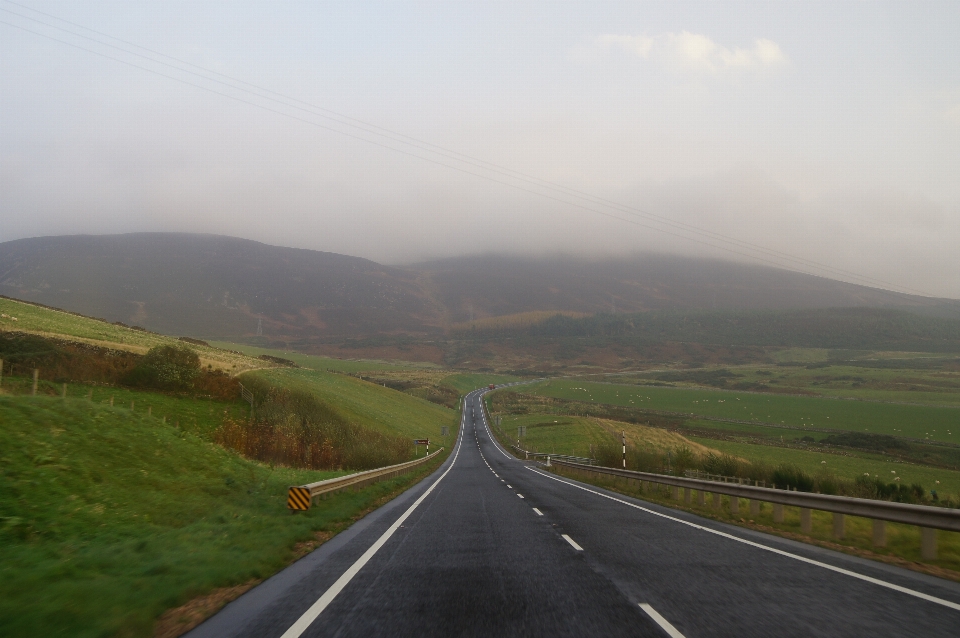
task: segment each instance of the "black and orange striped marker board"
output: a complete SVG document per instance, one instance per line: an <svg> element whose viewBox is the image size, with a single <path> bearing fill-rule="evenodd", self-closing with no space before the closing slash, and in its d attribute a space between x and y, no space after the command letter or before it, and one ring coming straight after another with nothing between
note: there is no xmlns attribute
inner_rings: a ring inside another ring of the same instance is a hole
<svg viewBox="0 0 960 638"><path fill-rule="evenodd" d="M303 487L290 487L288 491L287 508L293 510L299 510L304 511L310 509L312 496L309 488Z"/></svg>

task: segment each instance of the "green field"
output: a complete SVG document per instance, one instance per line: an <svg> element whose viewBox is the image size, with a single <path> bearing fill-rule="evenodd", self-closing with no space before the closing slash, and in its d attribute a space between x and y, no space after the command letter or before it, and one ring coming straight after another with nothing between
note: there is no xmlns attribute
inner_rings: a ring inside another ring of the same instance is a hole
<svg viewBox="0 0 960 638"><path fill-rule="evenodd" d="M616 439L597 425L594 419L548 415L504 416L501 425L505 438L512 443L516 443L518 426L527 426L526 435L522 442L522 447L531 451L544 452L586 457L590 457L590 446L605 443L616 443Z"/></svg>
<svg viewBox="0 0 960 638"><path fill-rule="evenodd" d="M257 375L279 386L306 390L335 408L350 420L383 433L408 437L439 439L442 426L449 426L451 434L458 421L458 415L456 411L404 393L361 380L349 375L303 369L284 368L245 373Z"/></svg>
<svg viewBox="0 0 960 638"><path fill-rule="evenodd" d="M525 393L597 403L671 412L691 416L790 426L799 429L806 427L856 431L942 441L960 444L960 409L936 406L900 404L703 389L684 389L629 385L617 385L565 379L546 382L524 389Z"/></svg>

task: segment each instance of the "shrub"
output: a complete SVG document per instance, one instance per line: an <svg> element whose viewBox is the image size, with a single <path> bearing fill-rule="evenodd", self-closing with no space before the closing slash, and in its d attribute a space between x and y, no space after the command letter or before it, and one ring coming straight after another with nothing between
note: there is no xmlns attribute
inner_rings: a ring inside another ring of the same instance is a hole
<svg viewBox="0 0 960 638"><path fill-rule="evenodd" d="M814 482L812 478L797 466L789 464L781 464L775 469L771 478L773 483L779 487L795 488L797 491L812 492L814 487Z"/></svg>
<svg viewBox="0 0 960 638"><path fill-rule="evenodd" d="M186 346L176 345L162 345L151 348L135 368L124 380L130 385L172 390L180 390L190 388L200 372L200 359L196 352Z"/></svg>
<svg viewBox="0 0 960 638"><path fill-rule="evenodd" d="M741 465L740 461L734 457L726 454L720 454L710 453L703 459L702 468L707 473L733 477L740 475Z"/></svg>

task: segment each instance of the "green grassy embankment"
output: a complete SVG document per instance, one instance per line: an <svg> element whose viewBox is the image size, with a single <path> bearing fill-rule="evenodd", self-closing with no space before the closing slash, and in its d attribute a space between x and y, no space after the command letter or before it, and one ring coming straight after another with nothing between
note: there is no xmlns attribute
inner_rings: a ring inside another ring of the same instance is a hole
<svg viewBox="0 0 960 638"><path fill-rule="evenodd" d="M150 636L155 619L164 611L217 588L238 585L269 576L297 557L296 544L325 538L349 524L360 513L422 476L427 470L332 497L307 513L293 516L285 508L286 487L342 474L274 467L250 461L209 443L201 436L124 407L79 399L0 396L0 468L0 538L4 547L0 575L0 636Z"/></svg>
<svg viewBox="0 0 960 638"><path fill-rule="evenodd" d="M457 422L457 411L399 391L366 382L349 375L302 369L275 369L247 373L257 375L278 386L308 391L334 408L349 419L382 433L417 438L439 439L442 426L449 426L451 437Z"/></svg>

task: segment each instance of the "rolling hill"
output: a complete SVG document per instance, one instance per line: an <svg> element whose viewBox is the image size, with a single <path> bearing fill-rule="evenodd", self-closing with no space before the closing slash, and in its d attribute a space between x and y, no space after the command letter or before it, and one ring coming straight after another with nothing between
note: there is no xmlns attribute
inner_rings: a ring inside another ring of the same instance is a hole
<svg viewBox="0 0 960 638"><path fill-rule="evenodd" d="M244 339L256 336L259 321L267 338L319 340L384 335L438 336L452 325L476 319L542 311L589 314L614 311L631 313L652 310L796 310L822 308L897 308L957 316L960 302L906 295L772 268L722 261L649 254L592 260L568 256L524 257L492 255L453 258L398 267L385 266L369 260L324 252L271 246L253 241L220 236L162 233L143 233L122 235L41 237L0 243L0 294L137 326L167 334Z"/></svg>

